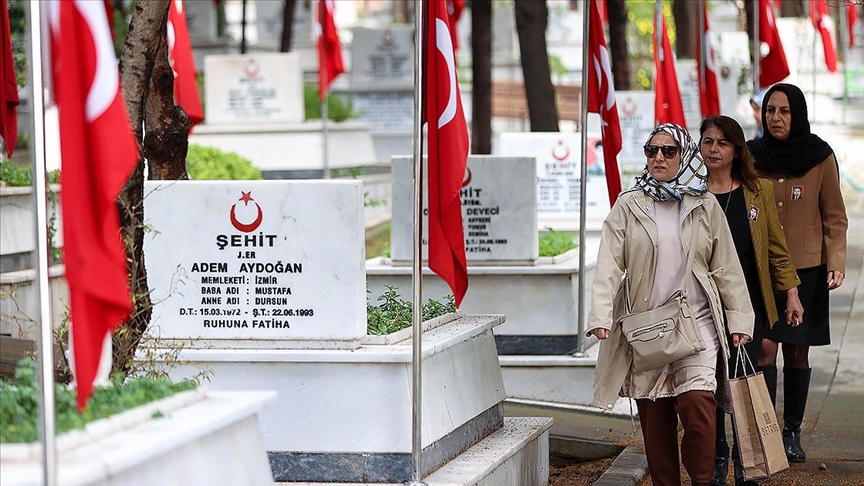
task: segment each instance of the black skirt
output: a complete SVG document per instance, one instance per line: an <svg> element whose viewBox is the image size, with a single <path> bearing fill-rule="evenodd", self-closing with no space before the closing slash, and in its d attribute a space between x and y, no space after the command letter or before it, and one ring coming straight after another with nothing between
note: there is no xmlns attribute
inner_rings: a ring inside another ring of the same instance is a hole
<svg viewBox="0 0 864 486"><path fill-rule="evenodd" d="M829 294L827 280L827 265L821 265L817 267L797 270L801 283L798 288L799 297L804 310L803 323L798 328L785 324L786 292L775 294L777 309L780 320L772 329L766 330L765 338L778 342L798 345L819 346L830 344L829 312Z"/></svg>

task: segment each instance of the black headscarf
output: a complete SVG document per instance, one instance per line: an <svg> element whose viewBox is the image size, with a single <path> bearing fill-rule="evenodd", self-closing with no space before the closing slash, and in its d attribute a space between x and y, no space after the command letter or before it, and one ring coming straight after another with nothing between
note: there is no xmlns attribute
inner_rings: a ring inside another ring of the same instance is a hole
<svg viewBox="0 0 864 486"><path fill-rule="evenodd" d="M805 96L798 87L790 84L780 83L771 87L765 95L763 100L762 121L764 129L762 138L748 141L748 146L756 161L755 167L760 171L771 174L782 174L790 176L800 176L827 158L833 151L827 142L811 132L809 123ZM770 132L767 116L767 105L771 96L776 90L786 94L790 105L791 121L789 136L784 140L778 140Z"/></svg>

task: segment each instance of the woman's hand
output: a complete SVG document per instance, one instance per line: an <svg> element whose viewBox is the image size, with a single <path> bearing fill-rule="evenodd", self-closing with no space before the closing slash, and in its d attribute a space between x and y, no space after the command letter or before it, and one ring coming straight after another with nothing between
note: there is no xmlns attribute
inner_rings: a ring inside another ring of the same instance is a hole
<svg viewBox="0 0 864 486"><path fill-rule="evenodd" d="M746 334L742 333L734 333L730 336L732 336L732 342L735 347L741 346L745 344L750 341L750 337Z"/></svg>
<svg viewBox="0 0 864 486"><path fill-rule="evenodd" d="M600 340L604 340L608 338L609 336L609 330L604 328L596 328L589 331L589 334L592 334Z"/></svg>
<svg viewBox="0 0 864 486"><path fill-rule="evenodd" d="M787 301L785 314L787 326L797 327L803 323L803 316L804 310L799 298L797 287L787 290Z"/></svg>
<svg viewBox="0 0 864 486"><path fill-rule="evenodd" d="M843 284L845 277L844 273L838 270L832 270L827 273L828 290L832 290L838 288Z"/></svg>

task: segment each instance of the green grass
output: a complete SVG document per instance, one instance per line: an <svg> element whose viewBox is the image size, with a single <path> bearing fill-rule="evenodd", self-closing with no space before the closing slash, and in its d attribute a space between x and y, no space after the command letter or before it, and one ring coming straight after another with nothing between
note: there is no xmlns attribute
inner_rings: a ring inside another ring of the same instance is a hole
<svg viewBox="0 0 864 486"><path fill-rule="evenodd" d="M551 257L556 256L578 247L575 239L577 235L569 232L557 232L548 227L548 232L540 236L539 241L539 256L544 257Z"/></svg>
<svg viewBox="0 0 864 486"><path fill-rule="evenodd" d="M372 228L367 228L365 240L366 248L366 259L381 256L390 256L390 246L391 222L388 221Z"/></svg>

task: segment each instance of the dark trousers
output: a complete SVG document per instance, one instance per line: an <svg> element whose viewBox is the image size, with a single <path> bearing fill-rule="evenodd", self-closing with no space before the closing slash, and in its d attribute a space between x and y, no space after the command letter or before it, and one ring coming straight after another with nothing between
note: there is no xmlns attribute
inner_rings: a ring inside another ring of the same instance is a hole
<svg viewBox="0 0 864 486"><path fill-rule="evenodd" d="M711 481L714 467L716 428L716 403L714 393L706 391L689 391L676 397L662 398L654 401L646 399L637 400L637 404L650 474L654 486L680 486L679 450L678 445L677 432L679 417L685 431L682 438L680 460L692 481L706 484Z"/></svg>

